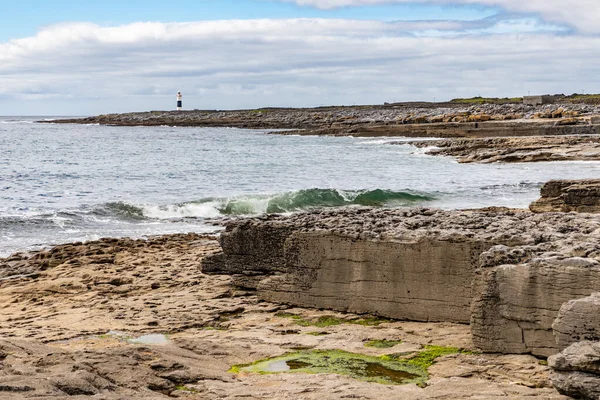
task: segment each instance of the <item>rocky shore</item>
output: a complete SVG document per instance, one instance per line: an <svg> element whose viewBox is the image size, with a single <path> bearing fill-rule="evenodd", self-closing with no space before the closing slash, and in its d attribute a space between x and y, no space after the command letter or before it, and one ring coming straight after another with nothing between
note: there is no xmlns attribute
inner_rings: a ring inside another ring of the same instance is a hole
<svg viewBox="0 0 600 400"><path fill-rule="evenodd" d="M555 161L596 161L600 160L600 135L578 135L576 136L546 136L524 137L483 138L471 139L454 139L405 142L392 142L392 144L413 146L427 149L426 154L434 156L448 156L455 157L459 163L494 163L498 162L505 163Z"/></svg>
<svg viewBox="0 0 600 400"><path fill-rule="evenodd" d="M219 254L220 246L213 238L190 234L159 237L147 240L113 239L63 245L36 253L16 254L0 261L0 398L21 399L156 399L179 398L218 399L369 399L392 398L431 399L522 398L565 399L551 387L549 366L532 355L481 354L473 344L468 325L448 322L404 322L373 316L288 306L263 300L262 292L244 288L227 276L206 275L200 271L200 265L207 256ZM306 368L324 357L329 359L321 373L254 373L243 366L272 358L270 370L278 371L283 367ZM303 357L303 361L275 361L283 357ZM252 248L251 243L238 243L240 252ZM462 313L457 310L457 321L463 319Z"/></svg>
<svg viewBox="0 0 600 400"><path fill-rule="evenodd" d="M85 118L56 120L43 122L114 125L119 126L162 126L230 127L259 129L288 129L292 131L278 133L288 134L311 135L449 137L470 137L566 134L598 133L588 125L600 124L593 117L600 114L600 106L581 104L558 104L539 106L519 104L489 104L467 105L460 103L398 103L388 105L308 108L310 109L267 108L251 110L217 111L194 110L190 111L157 111L121 114L108 114Z"/></svg>
<svg viewBox="0 0 600 400"><path fill-rule="evenodd" d="M60 245L48 250L16 254L0 261L0 398L22 399L156 399L179 398L224 399L375 399L386 398L437 399L526 398L561 399L569 397L596 399L600 394L600 246L600 219L596 214L553 211L599 211L598 180L548 182L542 190L542 198L528 210L495 209L452 211L429 209L380 209L360 207L230 220L220 238L182 233L143 240L115 239Z"/></svg>
<svg viewBox="0 0 600 400"><path fill-rule="evenodd" d="M455 156L461 163L522 162L587 160L600 160L599 140L600 128L600 106L596 105L570 103L535 106L514 103L470 105L451 103L401 103L379 106L327 107L308 109L292 109L270 108L251 110L219 111L157 111L136 113L99 115L94 117L48 121L40 122L136 126L229 127L275 130L269 133L284 135L325 135L332 136L442 138L433 142L414 142L409 144L419 147L435 146L427 154Z"/></svg>
<svg viewBox="0 0 600 400"><path fill-rule="evenodd" d="M600 233L600 220L595 214L533 213L523 210L498 209L463 211L445 211L428 209L392 210L355 208L299 214L290 217L268 216L229 223L220 240L222 251L203 259L202 268L205 273L230 275L236 285L256 290L260 299L287 305L331 309L339 312L368 313L399 320L470 324L471 339L475 347L485 353L526 354L550 358L553 384L561 393L578 398L597 399L600 394L600 351L600 300L600 249L597 244ZM549 182L542 192L543 198L531 207L542 213L547 197L555 208L561 201L564 207L583 205L585 211L595 211L600 199L595 189L599 181L557 182ZM580 203L571 199L578 194L583 194Z"/></svg>

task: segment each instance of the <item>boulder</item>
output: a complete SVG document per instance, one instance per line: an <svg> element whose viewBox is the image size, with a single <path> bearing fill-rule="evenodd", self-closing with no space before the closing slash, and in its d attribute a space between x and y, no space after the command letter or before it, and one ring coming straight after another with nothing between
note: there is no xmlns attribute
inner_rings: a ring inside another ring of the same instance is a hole
<svg viewBox="0 0 600 400"><path fill-rule="evenodd" d="M600 343L585 341L576 343L567 348L560 353L549 358L549 365L553 370L551 377L552 382L555 388L562 394L576 398L592 399L596 400L600 398Z"/></svg>

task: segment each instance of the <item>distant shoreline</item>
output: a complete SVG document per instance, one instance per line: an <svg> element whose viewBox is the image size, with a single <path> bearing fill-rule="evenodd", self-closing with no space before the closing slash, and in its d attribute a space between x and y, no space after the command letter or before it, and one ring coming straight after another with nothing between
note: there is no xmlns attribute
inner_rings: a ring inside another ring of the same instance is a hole
<svg viewBox="0 0 600 400"><path fill-rule="evenodd" d="M600 132L593 117L600 114L600 106L581 104L558 104L533 106L516 103L490 104L449 103L398 103L382 105L305 108L265 108L250 110L217 111L203 110L177 111L156 111L116 114L107 114L82 118L59 119L39 122L133 126L221 127L228 127L250 129L284 129L289 130L278 134L347 136L367 137L388 136L457 138L466 137L490 137L595 134Z"/></svg>

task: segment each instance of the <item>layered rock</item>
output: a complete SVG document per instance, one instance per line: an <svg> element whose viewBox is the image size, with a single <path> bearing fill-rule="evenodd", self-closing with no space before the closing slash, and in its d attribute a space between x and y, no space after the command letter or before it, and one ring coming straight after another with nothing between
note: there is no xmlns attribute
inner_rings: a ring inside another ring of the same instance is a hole
<svg viewBox="0 0 600 400"><path fill-rule="evenodd" d="M580 341L600 341L600 293L595 293L590 296L582 299L572 300L563 304L553 325L553 330L557 346L559 350L563 350L569 346Z"/></svg>
<svg viewBox="0 0 600 400"><path fill-rule="evenodd" d="M557 134L574 134L597 133L592 125L592 116L600 113L600 107L596 105L572 104L533 106L521 104L475 104L455 102L439 103L412 102L365 106L327 107L297 109L289 108L266 108L250 110L214 110L158 111L101 115L93 117L39 122L97 124L127 126L161 126L232 127L262 129L300 129L290 133L304 135L324 135L442 137L475 137L526 136Z"/></svg>
<svg viewBox="0 0 600 400"><path fill-rule="evenodd" d="M600 234L600 221L591 215L551 214L538 215L526 212L500 211L385 210L356 208L300 214L289 216L267 216L230 223L221 238L223 253L207 258L203 264L203 272L233 274L239 284L256 288L262 299L283 303L361 313L371 313L387 317L420 321L470 322L475 344L485 351L507 353L530 353L547 356L556 352L552 324L563 302L589 295L600 288L600 248L596 239Z"/></svg>
<svg viewBox="0 0 600 400"><path fill-rule="evenodd" d="M532 212L581 212L596 213L600 212L600 179L586 180L556 180L546 183L541 190L541 198L529 206Z"/></svg>
<svg viewBox="0 0 600 400"><path fill-rule="evenodd" d="M579 398L594 399L600 399L600 293L595 293L588 297L567 302L562 306L553 326L557 347L563 352L549 358L549 364L553 370L551 377L554 386L563 394Z"/></svg>
<svg viewBox="0 0 600 400"><path fill-rule="evenodd" d="M431 155L456 157L459 163L497 163L564 161L583 160L600 160L600 138L596 134L600 132L596 126L589 125L583 130L574 130L567 127L553 127L546 131L541 130L534 137L508 137L466 138L428 141L398 142L392 144L405 145L412 145L416 147L429 149L425 153ZM519 136L507 132L503 136ZM593 136L578 136L582 134L595 134Z"/></svg>
<svg viewBox="0 0 600 400"><path fill-rule="evenodd" d="M482 268L475 282L475 296L472 308L471 326L474 344L487 352L514 353L530 353L542 356L548 356L556 353L557 349L551 327L563 303L572 299L588 295L600 288L600 264L596 259L573 257L576 252L568 248L560 248L569 244L557 242L548 246L538 246L527 261L490 268ZM590 248L597 247L590 244Z"/></svg>
<svg viewBox="0 0 600 400"><path fill-rule="evenodd" d="M16 255L0 260L0 305L0 399L62 399L151 400L182 398L210 400L244 398L280 400L345 398L380 399L388 397L421 400L446 400L486 398L566 399L551 387L549 369L532 356L456 353L437 358L428 372L430 378L425 389L414 385L388 386L336 374L334 368L327 374L292 373L256 374L227 372L232 365L245 364L299 350L344 350L360 356L415 355L431 344L453 353L448 347L473 349L468 326L463 324L402 322L314 309L292 308L259 300L254 292L233 287L228 276L205 276L196 268L201 258L219 249L216 241L197 234L155 237L147 240L113 239L63 245L36 253ZM368 342L396 342L393 348L367 347ZM386 375L389 371L373 369L372 373ZM318 323L322 320L335 322L328 327Z"/></svg>
<svg viewBox="0 0 600 400"><path fill-rule="evenodd" d="M577 398L596 400L600 398L600 343L585 341L576 343L572 345L557 355L553 356L549 358L549 364L553 371L551 378L554 387L562 394Z"/></svg>

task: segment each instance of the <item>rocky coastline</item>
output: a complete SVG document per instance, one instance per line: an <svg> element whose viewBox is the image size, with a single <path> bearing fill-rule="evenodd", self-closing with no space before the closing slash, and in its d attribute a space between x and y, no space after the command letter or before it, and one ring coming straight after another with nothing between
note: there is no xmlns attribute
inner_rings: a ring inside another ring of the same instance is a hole
<svg viewBox="0 0 600 400"><path fill-rule="evenodd" d="M337 399L360 398L465 399L505 397L517 398L564 399L551 386L549 367L532 355L483 354L473 346L468 324L398 321L381 317L289 306L260 299L260 292L241 287L228 276L206 275L199 270L204 258L221 250L215 238L189 234L151 238L147 240L105 239L96 242L67 244L38 252L17 254L0 261L0 305L0 398L23 399L160 399L177 398L220 399ZM342 357L337 370L315 373L244 373L244 367L259 361L304 356L304 366L316 357ZM398 384L409 375L391 368L406 368L420 374L419 383Z"/></svg>
<svg viewBox="0 0 600 400"><path fill-rule="evenodd" d="M270 130L271 134L333 136L438 138L443 140L431 142L415 141L409 144L419 147L434 147L427 154L454 156L462 163L522 162L588 160L599 160L600 105L567 103L535 106L516 103L498 104L477 104L449 103L401 103L373 106L324 107L308 109L267 108L252 110L214 111L157 111L121 114L108 114L85 118L67 119L39 122L111 125L118 126L227 127Z"/></svg>
<svg viewBox="0 0 600 400"><path fill-rule="evenodd" d="M494 209L455 211L428 209L380 209L360 207L308 212L287 216L271 215L228 221L224 232L218 238L193 234L168 235L144 240L113 239L61 245L42 251L16 254L0 262L0 398L113 399L222 398L291 399L403 398L426 399L523 398L565 399L569 396L594 399L599 394L600 288L600 219L597 214L553 212L564 207L600 205L599 180L549 182L533 210Z"/></svg>
<svg viewBox="0 0 600 400"><path fill-rule="evenodd" d="M398 103L386 105L304 108L266 108L250 110L217 110L157 111L117 114L108 114L84 118L51 120L39 122L113 125L118 126L144 126L227 127L257 129L281 129L292 130L279 134L310 135L452 137L468 137L536 135L588 133L593 130L588 126L600 124L594 117L600 114L600 106L583 104L557 104L538 106L519 104L473 104L451 103Z"/></svg>
<svg viewBox="0 0 600 400"><path fill-rule="evenodd" d="M434 156L447 156L454 157L460 163L513 163L563 161L600 161L600 135L587 134L585 135L549 136L518 137L472 138L403 142L393 142L389 144L402 145L409 145L426 149L426 154Z"/></svg>

